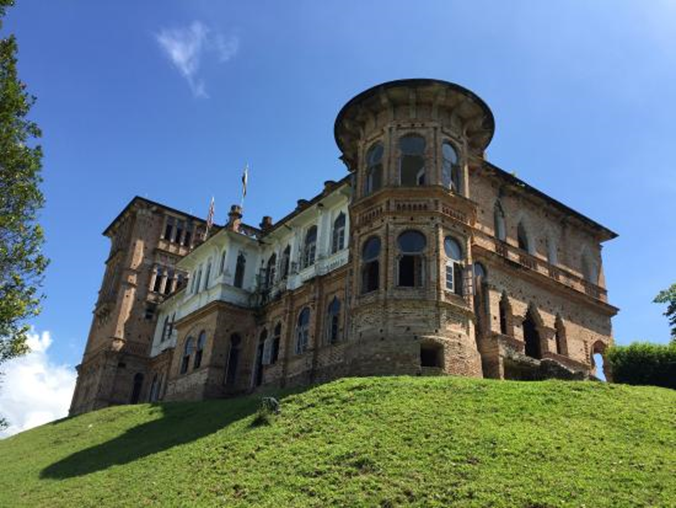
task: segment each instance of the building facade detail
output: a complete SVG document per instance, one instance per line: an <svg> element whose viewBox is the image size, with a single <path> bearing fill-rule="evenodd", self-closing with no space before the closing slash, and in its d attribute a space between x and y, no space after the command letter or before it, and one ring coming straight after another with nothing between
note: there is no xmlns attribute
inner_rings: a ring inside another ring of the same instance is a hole
<svg viewBox="0 0 676 508"><path fill-rule="evenodd" d="M71 409L78 413L114 404L164 400L190 400L238 395L266 386L292 386L320 382L343 376L444 374L511 379L537 379L544 371L583 377L596 372L592 356L612 343L611 318L618 310L608 303L600 246L617 235L485 160L485 151L494 133L494 118L488 106L471 91L444 81L422 79L387 82L357 95L342 108L335 123L335 139L350 174L338 182L329 181L313 200L299 200L295 210L276 223L266 216L257 229L242 222L242 208L233 205L226 225L213 228L205 239L205 221L141 198L135 198L103 234L111 238L111 248Z"/></svg>

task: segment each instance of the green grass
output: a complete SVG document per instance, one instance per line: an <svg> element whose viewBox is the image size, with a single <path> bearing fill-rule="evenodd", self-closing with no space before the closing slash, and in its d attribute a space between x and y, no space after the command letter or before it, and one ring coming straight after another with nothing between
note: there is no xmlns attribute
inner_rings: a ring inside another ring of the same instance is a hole
<svg viewBox="0 0 676 508"><path fill-rule="evenodd" d="M557 381L523 383L443 377L435 378L350 378L295 393L280 394L282 413L267 420L256 415L260 397L207 402L128 406L107 409L46 425L0 442L0 503L1 507L212 506L324 507L329 506L513 507L536 508L567 506L583 507L676 506L676 392L659 388Z"/></svg>

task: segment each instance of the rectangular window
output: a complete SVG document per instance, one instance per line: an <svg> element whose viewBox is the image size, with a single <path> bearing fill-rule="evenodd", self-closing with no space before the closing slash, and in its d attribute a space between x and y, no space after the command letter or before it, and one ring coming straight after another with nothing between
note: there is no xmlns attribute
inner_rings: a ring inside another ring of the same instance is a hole
<svg viewBox="0 0 676 508"><path fill-rule="evenodd" d="M185 222L181 220L177 220L176 225L175 242L180 244L182 240L182 236L185 229Z"/></svg>
<svg viewBox="0 0 676 508"><path fill-rule="evenodd" d="M187 246L189 247L191 243L193 226L191 225L193 224L188 224L185 233L183 241L183 245Z"/></svg>
<svg viewBox="0 0 676 508"><path fill-rule="evenodd" d="M172 237L174 230L175 219L172 217L167 217L166 222L163 238L169 241L172 241Z"/></svg>
<svg viewBox="0 0 676 508"><path fill-rule="evenodd" d="M161 288L162 280L162 279L164 275L164 272L160 267L156 268L154 284L153 285L153 292L159 292Z"/></svg>

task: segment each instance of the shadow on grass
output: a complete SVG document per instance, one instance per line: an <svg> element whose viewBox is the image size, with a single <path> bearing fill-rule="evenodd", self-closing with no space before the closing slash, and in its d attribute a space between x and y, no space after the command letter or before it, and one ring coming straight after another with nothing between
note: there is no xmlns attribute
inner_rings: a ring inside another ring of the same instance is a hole
<svg viewBox="0 0 676 508"><path fill-rule="evenodd" d="M200 439L217 431L256 412L260 403L260 397L245 397L235 399L201 402L160 404L156 406L163 413L160 418L129 429L123 434L108 441L77 452L43 469L40 474L40 478L61 479L70 478L104 470L112 466L126 464L149 455Z"/></svg>

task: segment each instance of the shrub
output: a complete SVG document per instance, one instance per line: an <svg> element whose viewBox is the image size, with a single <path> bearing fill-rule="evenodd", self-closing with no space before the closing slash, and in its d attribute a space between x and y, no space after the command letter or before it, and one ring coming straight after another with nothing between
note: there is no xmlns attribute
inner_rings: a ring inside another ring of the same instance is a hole
<svg viewBox="0 0 676 508"><path fill-rule="evenodd" d="M676 389L676 344L673 342L669 344L634 343L628 346L612 346L607 352L606 358L610 365L614 382L636 385L653 385Z"/></svg>

